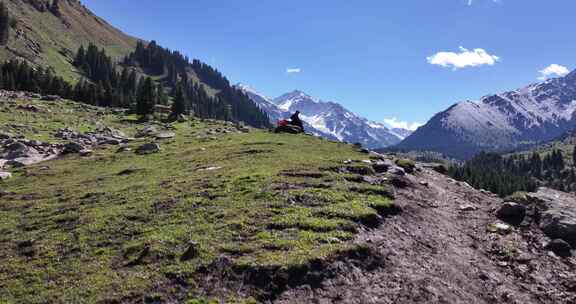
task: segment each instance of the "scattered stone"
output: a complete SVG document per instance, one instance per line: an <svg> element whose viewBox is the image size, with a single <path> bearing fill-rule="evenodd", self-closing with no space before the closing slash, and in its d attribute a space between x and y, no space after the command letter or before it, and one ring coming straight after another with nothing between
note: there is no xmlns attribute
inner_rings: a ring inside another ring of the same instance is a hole
<svg viewBox="0 0 576 304"><path fill-rule="evenodd" d="M389 169L395 165L389 160L385 160L383 161L378 161L372 166L376 173L383 173L388 172Z"/></svg>
<svg viewBox="0 0 576 304"><path fill-rule="evenodd" d="M126 146L121 146L121 148L120 146L116 152L117 153L129 152L133 150L130 147Z"/></svg>
<svg viewBox="0 0 576 304"><path fill-rule="evenodd" d="M171 132L163 132L156 135L156 139L160 140L165 139L170 139L175 137L176 135L175 133Z"/></svg>
<svg viewBox="0 0 576 304"><path fill-rule="evenodd" d="M572 256L571 249L572 249L570 245L565 241L561 239L555 239L548 243L545 247L545 249L551 251L555 254L560 257L570 257Z"/></svg>
<svg viewBox="0 0 576 304"><path fill-rule="evenodd" d="M406 175L406 171L403 168L395 166L389 170L389 174L390 173L393 175L403 176Z"/></svg>
<svg viewBox="0 0 576 304"><path fill-rule="evenodd" d="M41 109L38 107L33 105L25 104L23 105L19 105L18 104L17 109L27 111L36 113L41 112Z"/></svg>
<svg viewBox="0 0 576 304"><path fill-rule="evenodd" d="M85 150L85 147L78 143L74 142L71 142L64 145L63 149L63 153L66 154L75 154L79 153L84 150Z"/></svg>
<svg viewBox="0 0 576 304"><path fill-rule="evenodd" d="M189 243L188 247L185 252L184 252L180 258L180 261L187 261L191 260L195 258L199 255L199 245L197 242L193 242L193 241Z"/></svg>
<svg viewBox="0 0 576 304"><path fill-rule="evenodd" d="M372 167L366 166L348 166L345 168L347 172L348 172L361 175L374 175L375 173L374 169Z"/></svg>
<svg viewBox="0 0 576 304"><path fill-rule="evenodd" d="M92 155L93 151L89 149L84 149L79 152L80 156L85 157Z"/></svg>
<svg viewBox="0 0 576 304"><path fill-rule="evenodd" d="M158 129L154 126L147 126L142 129L138 131L137 132L135 135L136 138L151 137L153 137L157 135L158 133Z"/></svg>
<svg viewBox="0 0 576 304"><path fill-rule="evenodd" d="M0 171L0 180L6 180L11 178L12 176L13 175L9 172L6 172Z"/></svg>
<svg viewBox="0 0 576 304"><path fill-rule="evenodd" d="M496 216L501 220L514 225L519 225L524 219L526 215L526 207L522 205L516 203L510 202L505 202L498 210Z"/></svg>
<svg viewBox="0 0 576 304"><path fill-rule="evenodd" d="M511 232L512 231L512 227L510 225L502 223L498 223L494 224L489 224L487 230L492 233L507 234Z"/></svg>
<svg viewBox="0 0 576 304"><path fill-rule="evenodd" d="M209 167L200 169L197 171L213 171L222 169L222 167L214 166L213 167Z"/></svg>
<svg viewBox="0 0 576 304"><path fill-rule="evenodd" d="M61 97L57 95L46 95L42 97L41 100L46 101L57 101L61 100Z"/></svg>
<svg viewBox="0 0 576 304"><path fill-rule="evenodd" d="M426 181L420 181L419 184L423 186L428 187L429 185L430 184Z"/></svg>
<svg viewBox="0 0 576 304"><path fill-rule="evenodd" d="M13 136L12 134L0 132L0 140L8 140L12 138Z"/></svg>
<svg viewBox="0 0 576 304"><path fill-rule="evenodd" d="M464 212L468 212L477 210L477 207L474 206L469 204L459 205L459 210Z"/></svg>
<svg viewBox="0 0 576 304"><path fill-rule="evenodd" d="M160 145L156 143L147 143L149 144L144 144L138 147L136 151L136 153L140 155L144 155L149 154L156 153L160 152Z"/></svg>

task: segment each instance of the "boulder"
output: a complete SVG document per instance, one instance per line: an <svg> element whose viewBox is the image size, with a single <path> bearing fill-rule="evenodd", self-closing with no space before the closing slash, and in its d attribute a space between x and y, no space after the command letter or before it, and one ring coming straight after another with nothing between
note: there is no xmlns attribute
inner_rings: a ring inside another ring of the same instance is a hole
<svg viewBox="0 0 576 304"><path fill-rule="evenodd" d="M505 202L497 211L496 216L501 220L508 223L515 225L519 225L524 219L526 215L526 207L522 205L516 203L510 202Z"/></svg>
<svg viewBox="0 0 576 304"><path fill-rule="evenodd" d="M85 147L78 143L74 142L70 142L66 144L65 144L63 148L63 153L66 154L75 154L79 153L84 150L85 150Z"/></svg>
<svg viewBox="0 0 576 304"><path fill-rule="evenodd" d="M551 251L555 254L560 257L570 257L572 256L571 249L572 249L570 245L565 241L561 239L555 239L548 243L545 247L545 249Z"/></svg>
<svg viewBox="0 0 576 304"><path fill-rule="evenodd" d="M160 152L160 145L156 143L147 143L149 144L144 144L138 147L136 151L136 153L140 155L144 155L149 154L156 153Z"/></svg>

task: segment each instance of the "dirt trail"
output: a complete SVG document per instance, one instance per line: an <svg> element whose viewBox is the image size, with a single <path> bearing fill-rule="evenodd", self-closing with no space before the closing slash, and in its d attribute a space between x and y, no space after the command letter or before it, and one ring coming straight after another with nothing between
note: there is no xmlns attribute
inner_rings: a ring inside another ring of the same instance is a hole
<svg viewBox="0 0 576 304"><path fill-rule="evenodd" d="M334 278L323 282L321 288L314 289L304 286L285 292L274 303L481 303L576 303L576 278L573 258L561 259L543 250L541 242L545 238L538 229L516 228L508 236L487 232L487 226L499 222L494 215L494 211L503 201L494 195L478 191L463 183L459 183L431 170L424 170L409 178L415 186L398 191L396 202L403 210L402 214L388 219L380 228L363 232L356 242L370 244L384 259L384 266L369 273L349 265L342 265L340 273Z"/></svg>

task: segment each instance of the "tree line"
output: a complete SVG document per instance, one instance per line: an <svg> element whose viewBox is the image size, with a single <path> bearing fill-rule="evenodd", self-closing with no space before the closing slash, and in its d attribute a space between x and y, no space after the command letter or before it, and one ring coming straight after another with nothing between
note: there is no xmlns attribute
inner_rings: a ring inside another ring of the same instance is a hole
<svg viewBox="0 0 576 304"><path fill-rule="evenodd" d="M531 192L536 191L539 186L544 186L567 192L576 191L576 168L567 166L562 150L555 149L543 157L539 153L535 152L528 156L521 154L504 157L495 153L481 153L461 166L454 166L449 169L449 175L457 180L465 181L475 188L488 190L503 197L518 191L524 191ZM576 146L574 152L574 164L576 164Z"/></svg>
<svg viewBox="0 0 576 304"><path fill-rule="evenodd" d="M190 63L190 59L179 52L163 48L153 41L146 45L140 41L137 45L135 51L124 58L122 62L124 66L136 66L149 74L157 76L165 87L169 88L170 96L174 98L173 114L188 114L200 117L217 119L242 121L257 127L270 127L268 115L263 111L245 94L231 85L229 81L218 71L210 66L195 59ZM205 84L218 92L213 97L207 94Z"/></svg>

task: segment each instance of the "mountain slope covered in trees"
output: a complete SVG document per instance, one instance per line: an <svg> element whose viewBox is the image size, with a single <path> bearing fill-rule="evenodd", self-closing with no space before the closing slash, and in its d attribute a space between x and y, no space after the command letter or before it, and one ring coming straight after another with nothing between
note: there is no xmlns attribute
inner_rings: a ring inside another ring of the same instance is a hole
<svg viewBox="0 0 576 304"><path fill-rule="evenodd" d="M10 59L3 67L0 76L0 88L11 90L24 90L42 94L52 94L98 106L126 108L144 117L154 114L158 106L171 107L172 117L187 115L233 121L241 121L256 127L266 127L270 125L267 116L245 94L231 86L227 79L218 71L198 60L192 60L178 52L162 48L154 42L144 43L120 32L90 12L77 1L51 1L36 0L24 1L19 0L0 5L0 43L4 42L0 49L7 52L4 58L0 53L0 59ZM16 53L14 45L25 38L33 42L33 55L26 55L27 47ZM56 41L47 40L52 34L68 44L60 44ZM59 57L45 57L57 47ZM39 34L43 39L32 39L33 34ZM28 36L20 27L24 27L31 32ZM27 26L32 19L35 27ZM47 23L55 18L58 22Z"/></svg>

